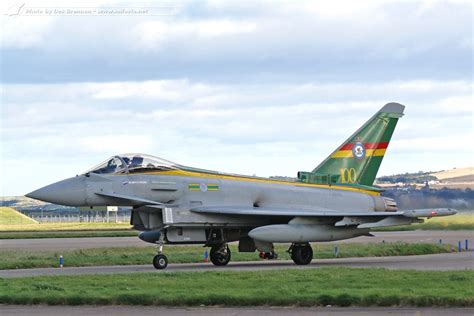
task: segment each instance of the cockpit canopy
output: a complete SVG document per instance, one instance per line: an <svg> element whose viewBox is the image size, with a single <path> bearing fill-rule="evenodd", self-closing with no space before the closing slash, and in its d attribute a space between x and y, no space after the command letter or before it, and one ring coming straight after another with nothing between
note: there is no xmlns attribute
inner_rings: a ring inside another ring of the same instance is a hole
<svg viewBox="0 0 474 316"><path fill-rule="evenodd" d="M85 172L86 175L90 173L101 174L121 174L142 172L149 171L171 170L178 169L178 165L172 162L156 157L149 155L131 153L129 154L123 154L114 156Z"/></svg>

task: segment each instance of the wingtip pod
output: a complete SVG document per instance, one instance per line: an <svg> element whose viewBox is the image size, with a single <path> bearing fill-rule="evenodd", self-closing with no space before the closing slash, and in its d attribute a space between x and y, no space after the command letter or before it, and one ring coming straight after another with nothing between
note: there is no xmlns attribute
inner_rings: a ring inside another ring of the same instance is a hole
<svg viewBox="0 0 474 316"><path fill-rule="evenodd" d="M404 112L405 106L399 103L394 102L390 102L383 106L379 112L380 113L384 113L391 114L397 117L399 117L403 116Z"/></svg>

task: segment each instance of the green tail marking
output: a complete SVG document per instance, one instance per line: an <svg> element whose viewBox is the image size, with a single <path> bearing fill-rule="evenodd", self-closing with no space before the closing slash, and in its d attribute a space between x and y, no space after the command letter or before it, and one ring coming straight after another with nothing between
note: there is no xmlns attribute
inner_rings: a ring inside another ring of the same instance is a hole
<svg viewBox="0 0 474 316"><path fill-rule="evenodd" d="M298 177L300 181L309 183L338 184L357 185L372 186L399 118L403 116L404 106L397 103L388 103L381 109L334 151L319 165L311 172L299 172Z"/></svg>

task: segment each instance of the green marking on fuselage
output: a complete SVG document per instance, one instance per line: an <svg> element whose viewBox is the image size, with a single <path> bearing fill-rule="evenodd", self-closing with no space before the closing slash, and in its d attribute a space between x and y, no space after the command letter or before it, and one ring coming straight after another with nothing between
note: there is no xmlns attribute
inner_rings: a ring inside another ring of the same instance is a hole
<svg viewBox="0 0 474 316"><path fill-rule="evenodd" d="M219 190L219 186L216 184L201 184L191 183L193 184L188 184L188 189L192 191L217 191Z"/></svg>

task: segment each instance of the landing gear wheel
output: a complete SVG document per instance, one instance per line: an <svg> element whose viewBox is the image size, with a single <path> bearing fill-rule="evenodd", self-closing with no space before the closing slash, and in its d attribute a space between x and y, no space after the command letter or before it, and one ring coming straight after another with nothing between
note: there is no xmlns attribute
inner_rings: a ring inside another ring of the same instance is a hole
<svg viewBox="0 0 474 316"><path fill-rule="evenodd" d="M168 264L168 260L166 256L162 254L157 254L153 259L153 266L157 269L161 270L166 268Z"/></svg>
<svg viewBox="0 0 474 316"><path fill-rule="evenodd" d="M311 246L308 244L293 244L291 248L291 257L295 264L300 265L305 265L309 264L312 260L313 256L313 252Z"/></svg>
<svg viewBox="0 0 474 316"><path fill-rule="evenodd" d="M220 246L213 246L210 251L210 255L209 256L212 263L216 266L224 266L228 264L231 258L231 252L228 245L221 246L223 245Z"/></svg>

